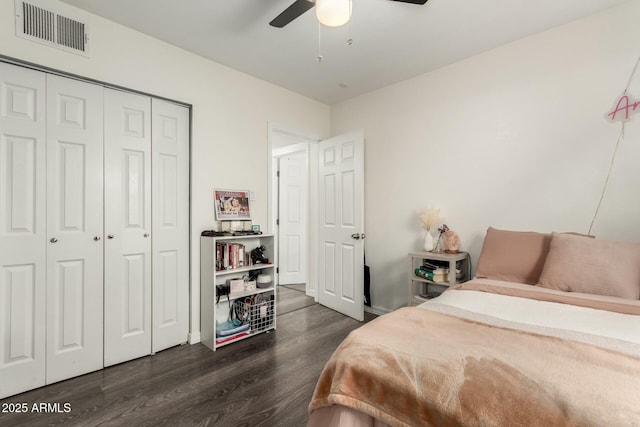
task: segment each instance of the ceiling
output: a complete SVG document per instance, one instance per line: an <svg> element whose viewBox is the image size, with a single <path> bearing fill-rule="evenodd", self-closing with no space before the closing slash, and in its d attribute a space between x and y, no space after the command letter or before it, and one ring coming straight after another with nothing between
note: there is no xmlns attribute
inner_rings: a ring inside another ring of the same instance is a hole
<svg viewBox="0 0 640 427"><path fill-rule="evenodd" d="M352 23L339 28L322 28L321 35L323 61L317 62L319 28L313 9L280 30L267 24L294 1L286 0L62 0L67 3L139 31L212 60L327 104L332 104L421 74L512 41L585 16L628 0L430 0L423 6L384 0L353 0ZM346 41L350 37L354 40L350 47Z"/></svg>

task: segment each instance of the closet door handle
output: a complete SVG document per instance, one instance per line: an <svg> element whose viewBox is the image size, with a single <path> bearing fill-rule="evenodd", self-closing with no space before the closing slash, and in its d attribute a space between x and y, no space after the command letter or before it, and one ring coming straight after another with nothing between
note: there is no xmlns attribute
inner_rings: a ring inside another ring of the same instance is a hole
<svg viewBox="0 0 640 427"><path fill-rule="evenodd" d="M101 237L99 236L94 236L93 240L96 241L102 240L101 239Z"/></svg>
<svg viewBox="0 0 640 427"><path fill-rule="evenodd" d="M52 243L56 243L58 240L58 239L54 237L50 239L51 244Z"/></svg>
<svg viewBox="0 0 640 427"><path fill-rule="evenodd" d="M112 234L110 234L106 237L109 239L113 239L115 236Z"/></svg>
<svg viewBox="0 0 640 427"><path fill-rule="evenodd" d="M149 237L149 233L144 233L143 237L148 238Z"/></svg>

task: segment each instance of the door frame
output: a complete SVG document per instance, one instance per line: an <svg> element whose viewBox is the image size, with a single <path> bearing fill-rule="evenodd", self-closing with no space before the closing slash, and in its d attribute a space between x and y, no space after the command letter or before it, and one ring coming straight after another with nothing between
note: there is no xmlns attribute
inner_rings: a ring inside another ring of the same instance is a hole
<svg viewBox="0 0 640 427"><path fill-rule="evenodd" d="M278 261L277 256L279 252L278 225L277 225L279 192L277 175L279 158L285 156L302 152L307 154L308 191L307 222L307 281L305 291L306 295L311 296L317 301L318 272L317 251L318 238L317 233L318 222L317 213L318 173L317 162L319 137L308 133L294 130L284 126L269 122L268 137L268 198L269 202L268 215L268 232L274 234L274 248L276 266ZM291 142L276 147L278 140L287 140ZM274 284L279 284L279 277L276 272Z"/></svg>

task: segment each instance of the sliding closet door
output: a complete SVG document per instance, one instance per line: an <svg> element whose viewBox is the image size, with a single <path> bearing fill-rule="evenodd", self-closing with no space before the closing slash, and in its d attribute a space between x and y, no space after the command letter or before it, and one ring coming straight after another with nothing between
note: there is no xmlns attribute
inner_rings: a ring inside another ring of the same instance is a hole
<svg viewBox="0 0 640 427"><path fill-rule="evenodd" d="M189 183L189 109L165 101L152 99L152 213L153 233L152 246L153 268L153 329L152 348L155 352L187 341L189 308Z"/></svg>
<svg viewBox="0 0 640 427"><path fill-rule="evenodd" d="M45 326L46 268L45 169L46 153L45 74L6 64L0 63L0 399L45 384Z"/></svg>
<svg viewBox="0 0 640 427"><path fill-rule="evenodd" d="M105 233L107 237L105 244L105 290L104 365L108 366L151 354L151 98L115 90L105 89Z"/></svg>
<svg viewBox="0 0 640 427"><path fill-rule="evenodd" d="M103 87L55 76L48 74L47 79L47 332L47 384L102 368L103 364L103 217Z"/></svg>

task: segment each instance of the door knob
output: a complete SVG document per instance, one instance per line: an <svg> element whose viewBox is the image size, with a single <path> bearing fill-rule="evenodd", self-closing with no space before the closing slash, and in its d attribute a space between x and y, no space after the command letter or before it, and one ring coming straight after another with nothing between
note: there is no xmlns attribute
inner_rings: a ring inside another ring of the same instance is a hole
<svg viewBox="0 0 640 427"><path fill-rule="evenodd" d="M99 236L94 236L93 240L96 241L102 240L101 239L101 237Z"/></svg>
<svg viewBox="0 0 640 427"><path fill-rule="evenodd" d="M51 244L52 243L56 243L58 240L58 239L54 237L50 239Z"/></svg>
<svg viewBox="0 0 640 427"><path fill-rule="evenodd" d="M352 238L356 240L359 240L360 239L360 235L359 233L355 233L351 235Z"/></svg>
<svg viewBox="0 0 640 427"><path fill-rule="evenodd" d="M366 236L365 233L361 233L361 238L364 239L365 239Z"/></svg>
<svg viewBox="0 0 640 427"><path fill-rule="evenodd" d="M109 239L113 239L115 236L112 234L110 234L106 237Z"/></svg>
<svg viewBox="0 0 640 427"><path fill-rule="evenodd" d="M147 238L148 236L149 238L149 233L144 233L143 237Z"/></svg>

